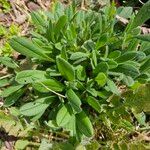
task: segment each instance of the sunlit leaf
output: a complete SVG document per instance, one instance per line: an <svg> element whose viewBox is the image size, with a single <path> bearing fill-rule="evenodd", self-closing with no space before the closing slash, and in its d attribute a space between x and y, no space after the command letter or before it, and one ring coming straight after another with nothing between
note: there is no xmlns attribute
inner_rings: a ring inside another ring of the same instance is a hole
<svg viewBox="0 0 150 150"><path fill-rule="evenodd" d="M104 86L106 84L107 80L107 78L105 74L103 73L99 73L95 79L95 81L99 84L97 85Z"/></svg>
<svg viewBox="0 0 150 150"><path fill-rule="evenodd" d="M57 57L57 59L56 60L58 69L62 75L63 76L67 79L67 80L72 81L75 79L75 71L73 66L68 62L62 58L61 57Z"/></svg>
<svg viewBox="0 0 150 150"><path fill-rule="evenodd" d="M132 26L132 28L136 28L136 27L141 25L150 18L150 14L149 16L150 12L150 1L148 1L148 2L144 4L140 10L138 12L134 19Z"/></svg>
<svg viewBox="0 0 150 150"><path fill-rule="evenodd" d="M16 75L16 79L15 80L20 84L24 84L33 83L38 81L38 82L43 80L46 79L45 74L46 74L45 71L35 70L25 70L20 72Z"/></svg>
<svg viewBox="0 0 150 150"><path fill-rule="evenodd" d="M43 49L35 45L29 40L23 37L15 37L11 39L10 44L13 49L24 55L29 57L33 57L41 60L53 61L53 59L47 56L44 52L44 50L41 50Z"/></svg>
<svg viewBox="0 0 150 150"><path fill-rule="evenodd" d="M108 87L111 92L117 95L120 95L120 93L116 85L112 80L108 79L107 82Z"/></svg>
<svg viewBox="0 0 150 150"><path fill-rule="evenodd" d="M89 96L87 100L88 104L98 112L100 113L101 111L101 107L98 101L99 100L97 100L93 97Z"/></svg>
<svg viewBox="0 0 150 150"><path fill-rule="evenodd" d="M55 97L53 96L48 96L50 97L45 97L38 99L33 102L26 103L25 105L21 106L20 111L21 114L27 116L34 116L40 113L40 112L44 112L49 105L55 100Z"/></svg>
<svg viewBox="0 0 150 150"><path fill-rule="evenodd" d="M67 97L73 109L77 112L81 112L82 108L81 110L81 101L74 91L71 89L69 89L66 94L67 94Z"/></svg>
<svg viewBox="0 0 150 150"><path fill-rule="evenodd" d="M71 117L70 113L65 105L63 106L62 106L58 112L56 117L56 121L58 125L59 126L63 126L67 124L71 118L72 116Z"/></svg>
<svg viewBox="0 0 150 150"><path fill-rule="evenodd" d="M83 112L81 112L78 114L76 114L76 122L78 130L83 134L88 137L94 136L93 135L94 133L91 121L90 120L86 114L82 111Z"/></svg>
<svg viewBox="0 0 150 150"><path fill-rule="evenodd" d="M6 97L17 91L23 87L23 85L13 85L15 86L11 86L7 88L1 93L2 97Z"/></svg>

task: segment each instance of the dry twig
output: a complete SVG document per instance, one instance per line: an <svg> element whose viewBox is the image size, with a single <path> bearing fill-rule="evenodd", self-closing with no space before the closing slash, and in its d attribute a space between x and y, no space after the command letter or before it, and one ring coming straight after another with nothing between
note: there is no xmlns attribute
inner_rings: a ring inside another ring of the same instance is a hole
<svg viewBox="0 0 150 150"><path fill-rule="evenodd" d="M116 15L116 19L122 23L122 24L127 25L129 22L130 21L124 18L119 16L120 15ZM145 27L141 26L140 27L140 28L143 34L150 34L150 28Z"/></svg>

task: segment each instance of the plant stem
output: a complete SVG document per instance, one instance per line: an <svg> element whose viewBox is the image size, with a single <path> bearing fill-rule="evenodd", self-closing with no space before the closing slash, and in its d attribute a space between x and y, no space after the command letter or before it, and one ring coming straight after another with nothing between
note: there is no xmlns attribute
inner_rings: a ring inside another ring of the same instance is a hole
<svg viewBox="0 0 150 150"><path fill-rule="evenodd" d="M149 130L150 130L150 126L147 127L139 128L140 131Z"/></svg>
<svg viewBox="0 0 150 150"><path fill-rule="evenodd" d="M13 75L14 74L10 74L0 77L0 80L4 79Z"/></svg>
<svg viewBox="0 0 150 150"><path fill-rule="evenodd" d="M49 88L45 85L43 83L39 82L41 85L51 92L59 96L60 97L65 98L67 97L63 95L56 92Z"/></svg>
<svg viewBox="0 0 150 150"><path fill-rule="evenodd" d="M35 146L39 147L40 145L40 143L33 142L29 142L29 145L34 146Z"/></svg>

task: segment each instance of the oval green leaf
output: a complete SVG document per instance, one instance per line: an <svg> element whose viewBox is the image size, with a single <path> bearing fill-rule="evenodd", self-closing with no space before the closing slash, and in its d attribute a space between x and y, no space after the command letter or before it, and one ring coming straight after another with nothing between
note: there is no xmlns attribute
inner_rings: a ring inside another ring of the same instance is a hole
<svg viewBox="0 0 150 150"><path fill-rule="evenodd" d="M118 95L120 95L120 91L118 89L116 85L112 80L108 79L107 81L107 85L110 91L115 94Z"/></svg>
<svg viewBox="0 0 150 150"><path fill-rule="evenodd" d="M20 113L25 116L33 116L37 115L41 112L45 113L44 112L49 105L55 100L55 97L53 96L48 96L50 97L46 97L35 100L37 101L26 103L28 104L23 105L20 109Z"/></svg>
<svg viewBox="0 0 150 150"><path fill-rule="evenodd" d="M116 61L112 60L108 60L107 65L108 63L109 69L113 69L117 67L118 65L118 63Z"/></svg>
<svg viewBox="0 0 150 150"><path fill-rule="evenodd" d="M23 37L15 37L11 39L10 42L11 47L18 52L26 56L36 58L42 60L52 61L53 62L54 60L47 56L41 48L35 45L29 40Z"/></svg>
<svg viewBox="0 0 150 150"><path fill-rule="evenodd" d="M72 117L69 112L66 106L64 105L63 105L58 112L56 118L57 125L62 127L67 124Z"/></svg>
<svg viewBox="0 0 150 150"><path fill-rule="evenodd" d="M138 76L140 73L137 67L134 66L130 64L121 64L119 65L118 66L118 67L114 69L113 70L113 71L125 74L125 75L133 77L133 78Z"/></svg>
<svg viewBox="0 0 150 150"><path fill-rule="evenodd" d="M101 107L99 103L94 97L90 96L89 96L87 100L88 104L98 112L100 113L101 111Z"/></svg>
<svg viewBox="0 0 150 150"><path fill-rule="evenodd" d="M32 84L33 88L39 91L40 92L44 93L48 93L50 91L46 88L48 88L54 91L59 91L59 92L63 91L64 87L64 85L56 80L52 79L47 79L43 81L41 81L42 84L38 83L34 83ZM43 83L46 87L45 87L42 85Z"/></svg>
<svg viewBox="0 0 150 150"><path fill-rule="evenodd" d="M145 41L150 42L150 34L146 34L142 35L138 35L134 37L137 38L143 41Z"/></svg>
<svg viewBox="0 0 150 150"><path fill-rule="evenodd" d="M13 68L14 69L18 67L17 65L11 58L7 57L0 57L0 63L10 68Z"/></svg>
<svg viewBox="0 0 150 150"><path fill-rule="evenodd" d="M100 72L95 79L95 81L99 84L97 85L104 86L106 84L107 80L107 78L105 74L101 72Z"/></svg>
<svg viewBox="0 0 150 150"><path fill-rule="evenodd" d="M14 104L23 94L25 90L26 89L21 88L23 89L20 89L17 91L13 93L6 98L4 102L4 107L8 107Z"/></svg>
<svg viewBox="0 0 150 150"><path fill-rule="evenodd" d="M72 89L69 89L66 94L69 101L74 111L75 109L75 112L79 112L78 113L82 111L81 106L81 102L79 98Z"/></svg>
<svg viewBox="0 0 150 150"><path fill-rule="evenodd" d="M64 76L68 81L72 81L75 80L75 71L73 66L64 59L58 56L56 59L56 61L58 69L62 76Z"/></svg>
<svg viewBox="0 0 150 150"><path fill-rule="evenodd" d="M95 74L99 74L97 73L102 72L106 73L108 71L109 67L107 63L106 62L102 62L98 64L93 71L94 73Z"/></svg>
<svg viewBox="0 0 150 150"><path fill-rule="evenodd" d="M139 11L135 17L133 23L132 24L132 28L135 28L141 25L150 18L150 1L148 1L148 2L143 5L143 6Z"/></svg>
<svg viewBox="0 0 150 150"><path fill-rule="evenodd" d="M134 84L134 81L132 77L124 75L123 80L123 81L126 85L130 87L131 86Z"/></svg>
<svg viewBox="0 0 150 150"><path fill-rule="evenodd" d="M127 51L129 52L126 52L115 60L119 63L123 62L134 59L136 56L138 52L131 51Z"/></svg>
<svg viewBox="0 0 150 150"><path fill-rule="evenodd" d="M145 61L144 64L141 65L140 70L140 71L145 72L148 70L149 70L150 66L150 59L149 59Z"/></svg>
<svg viewBox="0 0 150 150"><path fill-rule="evenodd" d="M90 120L86 114L85 115L84 111L83 111L78 114L76 114L76 125L79 131L86 136L89 137L93 136L94 132L92 124Z"/></svg>
<svg viewBox="0 0 150 150"><path fill-rule="evenodd" d="M73 60L77 60L82 58L86 58L90 55L89 54L81 52L76 52L72 54L71 53L70 59Z"/></svg>
<svg viewBox="0 0 150 150"><path fill-rule="evenodd" d="M23 87L23 85L14 85L16 86L12 86L5 89L1 94L2 97L7 97L13 93L17 91Z"/></svg>
<svg viewBox="0 0 150 150"><path fill-rule="evenodd" d="M45 74L47 73L45 71L35 70L24 70L26 71L22 71L17 74L15 80L20 84L25 84L37 82L41 81L46 79Z"/></svg>
<svg viewBox="0 0 150 150"><path fill-rule="evenodd" d="M121 56L121 51L117 50L112 52L108 55L108 58L113 59L115 59Z"/></svg>
<svg viewBox="0 0 150 150"><path fill-rule="evenodd" d="M63 29L67 22L67 17L64 15L60 17L56 24L54 31L57 36L62 29Z"/></svg>

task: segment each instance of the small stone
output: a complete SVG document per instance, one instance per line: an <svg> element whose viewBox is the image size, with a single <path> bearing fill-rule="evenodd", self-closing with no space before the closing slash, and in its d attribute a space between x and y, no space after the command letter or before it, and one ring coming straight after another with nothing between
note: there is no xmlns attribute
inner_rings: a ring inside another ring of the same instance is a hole
<svg viewBox="0 0 150 150"><path fill-rule="evenodd" d="M0 22L4 22L6 20L5 17L6 17L5 14L1 13L0 14Z"/></svg>
<svg viewBox="0 0 150 150"><path fill-rule="evenodd" d="M24 15L20 15L15 19L15 23L16 22L20 25L24 23L25 22L27 18L26 15L22 14Z"/></svg>
<svg viewBox="0 0 150 150"><path fill-rule="evenodd" d="M41 9L39 5L38 5L33 2L29 2L27 5L30 11L35 11Z"/></svg>

